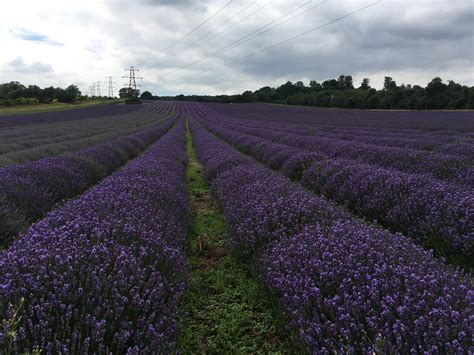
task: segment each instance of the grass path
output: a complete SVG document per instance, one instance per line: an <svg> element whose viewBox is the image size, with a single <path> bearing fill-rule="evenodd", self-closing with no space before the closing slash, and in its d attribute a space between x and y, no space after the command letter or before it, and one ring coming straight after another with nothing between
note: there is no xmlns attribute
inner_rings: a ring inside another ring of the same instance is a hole
<svg viewBox="0 0 474 355"><path fill-rule="evenodd" d="M191 230L187 254L190 264L192 273L189 287L183 303L184 319L184 327L182 335L178 342L178 346L184 354L242 354L249 353L272 354L296 354L294 346L283 330L283 319L280 319L275 307L263 288L253 277L245 265L227 252L225 246L227 227L223 216L210 194L209 187L202 174L202 167L193 148L191 134L187 131L187 149L189 161L187 173L190 194L195 213L195 223Z"/></svg>

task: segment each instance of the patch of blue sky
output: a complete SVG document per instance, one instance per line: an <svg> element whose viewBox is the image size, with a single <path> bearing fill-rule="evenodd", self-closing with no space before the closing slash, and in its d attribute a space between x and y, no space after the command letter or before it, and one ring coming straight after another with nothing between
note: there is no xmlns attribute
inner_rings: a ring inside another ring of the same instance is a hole
<svg viewBox="0 0 474 355"><path fill-rule="evenodd" d="M40 33L35 32L31 31L21 28L13 30L10 31L14 36L23 40L36 42L40 42L52 45L64 46L62 45L64 44L54 41L47 36Z"/></svg>

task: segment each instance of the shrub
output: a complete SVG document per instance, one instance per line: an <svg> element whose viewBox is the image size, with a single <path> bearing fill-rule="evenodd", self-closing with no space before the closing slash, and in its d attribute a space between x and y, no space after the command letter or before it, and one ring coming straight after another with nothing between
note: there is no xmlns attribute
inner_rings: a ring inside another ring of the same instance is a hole
<svg viewBox="0 0 474 355"><path fill-rule="evenodd" d="M137 97L128 97L125 101L126 104L140 104L143 102Z"/></svg>

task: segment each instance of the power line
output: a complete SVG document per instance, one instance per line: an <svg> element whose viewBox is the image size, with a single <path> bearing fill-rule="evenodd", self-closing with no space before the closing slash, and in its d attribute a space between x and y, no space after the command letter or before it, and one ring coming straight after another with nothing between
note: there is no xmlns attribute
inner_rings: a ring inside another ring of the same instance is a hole
<svg viewBox="0 0 474 355"><path fill-rule="evenodd" d="M173 43L163 50L163 51L167 51L169 49L173 47L177 44L193 33L216 16L226 8L234 1L230 0L227 4L222 7L212 15L193 29L182 37Z"/></svg>
<svg viewBox="0 0 474 355"><path fill-rule="evenodd" d="M296 11L308 5L313 0L309 0L309 1L295 8L270 22L265 25L260 27L244 36L217 50L193 62L183 66L171 71L166 74L171 74L187 68L196 64L200 62L209 57L216 55L216 54L225 52L236 46L246 42L265 33L274 28L281 25L298 16L304 13L322 5L327 0L324 0L316 5L286 20L282 23L272 26L276 22L290 15ZM270 29L266 27L271 26Z"/></svg>
<svg viewBox="0 0 474 355"><path fill-rule="evenodd" d="M185 47L170 55L169 57L174 57L183 52L186 52L190 50L189 48L199 42L206 37L211 34L220 27L229 21L230 21L248 8L252 6L256 3L256 0L254 0L254 2L249 5L245 7L236 14L230 18L221 23L210 31ZM153 65L148 67L148 69L154 68L155 67L161 64L165 63L168 58L165 58L165 59Z"/></svg>
<svg viewBox="0 0 474 355"><path fill-rule="evenodd" d="M230 26L207 40L206 42L207 42L219 36L223 33L229 30L237 25L241 22L252 16L253 16L266 7L273 3L273 0L272 0L268 2L263 6L259 8L255 11L251 13L245 17L235 22Z"/></svg>
<svg viewBox="0 0 474 355"><path fill-rule="evenodd" d="M200 43L192 48L186 49L196 43L202 40L205 36L201 37L198 41L193 42L192 44L177 52L172 55L173 57L179 54L185 53L194 48L199 47L207 43L223 34L247 19L255 15L262 10L272 4L274 0L270 0L265 4L257 9L246 16L234 22L229 26L201 43ZM229 22L239 14L248 8L256 3L256 1L243 9L237 14L232 17L224 22ZM151 69L155 67L166 62L166 60L164 60L147 68ZM206 36L218 29L222 25L219 25L207 34Z"/></svg>
<svg viewBox="0 0 474 355"><path fill-rule="evenodd" d="M311 29L282 41L276 43L272 45L238 58L228 61L227 61L220 65L202 72L198 73L192 76L203 74L218 69L227 65L228 64L240 61L260 53L271 49L281 45L289 42L293 40L306 35L314 31L322 28L332 24L350 16L363 11L382 2L382 0L379 0L375 2L348 13L342 16L325 23L319 26L311 28Z"/></svg>
<svg viewBox="0 0 474 355"><path fill-rule="evenodd" d="M196 41L193 42L184 48L175 53L175 55L181 53L194 45L204 39L211 34L227 23L231 21L236 17L249 8L255 5L257 1L254 1L254 2L245 7L228 19L227 19L214 28Z"/></svg>
<svg viewBox="0 0 474 355"><path fill-rule="evenodd" d="M322 5L322 4L328 0L323 0L322 2L315 5L305 10L304 12L297 14L281 23L273 26L270 26L277 22L283 18L288 16L300 9L306 6L312 2L312 0L309 1L295 8L289 12L285 14L252 32L241 38L221 48L214 53L224 52L232 48L258 36L269 31L270 30L283 24L294 18ZM272 27L264 29L269 26ZM265 31L258 32L262 30Z"/></svg>

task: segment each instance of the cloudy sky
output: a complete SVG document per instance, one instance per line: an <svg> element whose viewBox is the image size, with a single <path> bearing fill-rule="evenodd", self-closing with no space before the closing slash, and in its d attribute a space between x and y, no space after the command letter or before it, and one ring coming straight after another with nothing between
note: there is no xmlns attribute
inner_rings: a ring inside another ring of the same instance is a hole
<svg viewBox="0 0 474 355"><path fill-rule="evenodd" d="M85 93L93 82L104 81L106 76L113 76L120 88L126 82L124 69L132 65L140 69L142 90L149 90L157 95L239 93L247 89L254 90L266 85L276 86L288 80L308 83L310 79L321 81L343 74L352 74L357 85L363 77L370 77L373 87L381 87L384 75L392 76L398 84L407 83L424 85L435 76L474 86L474 0L384 0L376 4L377 0L309 0L305 1L275 0L213 0L205 1L183 0L89 0L74 1L54 0L18 0L3 2L0 14L0 83L15 80L27 84L66 86L74 82Z"/></svg>

